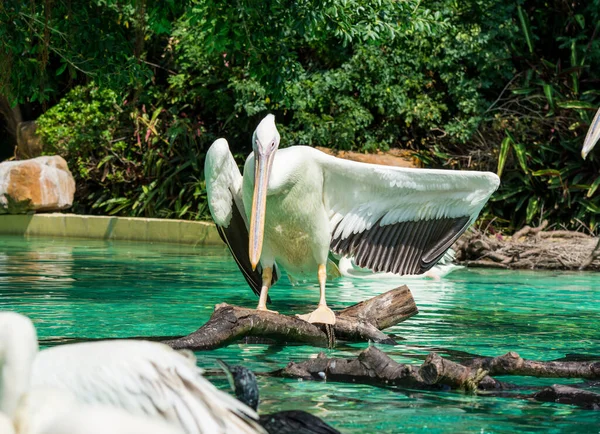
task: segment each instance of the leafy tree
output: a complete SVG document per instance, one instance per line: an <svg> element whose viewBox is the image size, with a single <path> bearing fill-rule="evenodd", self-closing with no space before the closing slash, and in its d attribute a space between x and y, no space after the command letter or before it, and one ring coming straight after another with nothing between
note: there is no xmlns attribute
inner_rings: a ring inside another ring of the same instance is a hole
<svg viewBox="0 0 600 434"><path fill-rule="evenodd" d="M144 0L95 0L77 8L71 0L7 1L0 4L0 119L0 126L13 133L19 121L39 117L40 132L51 149L65 155L78 180L78 211L128 215L203 218L207 217L202 165L205 150L216 137L226 136L240 162L250 147L249 137L258 120L269 111L276 114L284 145L301 144L368 151L396 146L412 149L423 166L497 170L502 173L502 187L487 210L498 225L515 227L545 218L570 227L595 226L600 203L596 190L600 182L597 158L583 164L578 153L593 111L598 105L600 0L501 1L497 0L374 0L227 1L201 0L148 2Z"/></svg>

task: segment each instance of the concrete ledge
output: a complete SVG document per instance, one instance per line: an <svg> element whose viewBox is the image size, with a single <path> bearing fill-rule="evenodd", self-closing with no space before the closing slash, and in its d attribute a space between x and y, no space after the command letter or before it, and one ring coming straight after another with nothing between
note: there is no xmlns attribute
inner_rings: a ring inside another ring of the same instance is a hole
<svg viewBox="0 0 600 434"><path fill-rule="evenodd" d="M64 237L115 240L121 240L202 245L223 245L214 224L207 222L200 222L180 220L93 216L55 213L53 214L16 215L0 215L0 235L44 236L49 237Z"/></svg>

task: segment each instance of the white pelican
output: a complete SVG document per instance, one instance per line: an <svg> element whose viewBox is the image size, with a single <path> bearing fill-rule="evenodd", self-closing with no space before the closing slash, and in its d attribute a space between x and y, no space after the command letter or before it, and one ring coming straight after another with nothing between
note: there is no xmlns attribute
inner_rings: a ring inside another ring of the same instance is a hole
<svg viewBox="0 0 600 434"><path fill-rule="evenodd" d="M592 121L585 138L581 153L584 160L600 139L600 108L596 114Z"/></svg>
<svg viewBox="0 0 600 434"><path fill-rule="evenodd" d="M19 400L27 391L40 387L60 389L66 389L75 395L78 401L88 404L102 404L120 408L132 414L150 417L158 417L189 434L212 433L263 433L254 411L215 387L202 376L202 370L196 366L195 357L176 352L166 345L154 342L126 340L89 342L59 346L38 352L36 330L29 318L13 312L0 312L0 411L10 417L14 417Z"/></svg>
<svg viewBox="0 0 600 434"><path fill-rule="evenodd" d="M37 388L25 394L20 400L14 420L14 425L17 430L16 434L161 434L184 434L185 432L179 428L157 418L135 416L121 409L104 405L97 405L81 404L71 392L65 390L42 388ZM1 429L0 433L5 434Z"/></svg>
<svg viewBox="0 0 600 434"><path fill-rule="evenodd" d="M243 179L224 139L215 141L206 155L205 174L210 209L214 220L247 279L261 286L258 310L265 310L268 291L273 282L273 270L277 261L296 279L317 274L320 290L318 309L300 317L310 322L335 324L335 314L327 307L325 293L327 257L330 250L337 254L353 257L358 266L373 270L403 274L420 274L431 268L477 217L481 209L499 185L499 179L495 174L487 172L411 169L362 163L335 158L310 147L296 146L277 151L280 140L273 115L267 115L259 124L252 137L253 152L246 161ZM263 282L255 271L260 261ZM249 233L242 227L248 221ZM240 239L247 233L248 239Z"/></svg>

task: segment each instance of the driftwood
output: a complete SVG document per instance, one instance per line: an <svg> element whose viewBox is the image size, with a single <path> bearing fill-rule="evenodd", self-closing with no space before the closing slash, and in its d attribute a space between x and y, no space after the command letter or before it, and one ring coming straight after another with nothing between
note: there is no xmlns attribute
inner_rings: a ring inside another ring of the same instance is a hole
<svg viewBox="0 0 600 434"><path fill-rule="evenodd" d="M591 362L573 361L553 361L547 362L527 360L522 358L515 352L506 353L508 354L493 358L476 358L470 361L463 363L463 365L472 369L484 369L491 375L513 375L542 377L567 378L600 379L600 361Z"/></svg>
<svg viewBox="0 0 600 434"><path fill-rule="evenodd" d="M430 385L424 382L417 367L410 365L400 364L394 361L382 351L374 347L370 347L355 358L327 358L322 352L315 358L300 363L290 362L285 368L273 372L268 375L279 377L338 381L368 384L382 386L398 386L420 388L429 388Z"/></svg>
<svg viewBox="0 0 600 434"><path fill-rule="evenodd" d="M270 373L269 375L281 377L360 383L382 386L397 386L424 389L447 387L469 391L477 389L504 388L503 384L487 376L485 371L463 367L456 363L443 359L435 353L431 353L422 365L406 364L397 363L383 352L375 347L370 347L354 358L328 358L321 352L317 358L298 363L291 362L284 368Z"/></svg>
<svg viewBox="0 0 600 434"><path fill-rule="evenodd" d="M553 386L545 388L541 391L534 394L533 399L540 401L576 405L583 408L593 410L600 410L600 394L568 386L560 385L553 385Z"/></svg>
<svg viewBox="0 0 600 434"><path fill-rule="evenodd" d="M443 384L455 389L459 389L469 391L474 391L478 389L486 390L493 389L502 389L507 388L507 386L490 377L487 371L478 367L469 367L443 358L436 353L432 352L428 356L418 371L426 384Z"/></svg>
<svg viewBox="0 0 600 434"><path fill-rule="evenodd" d="M223 304L218 305L207 323L191 334L181 338L165 341L165 343L176 349L208 350L224 346L246 337L260 337L287 343L300 343L322 347L331 345L331 338L326 326L309 323L296 317ZM384 344L397 344L392 338L380 331L399 323L419 313L409 288L405 285L347 308L336 313L336 323L333 327L333 332L338 339L350 341L371 341Z"/></svg>
<svg viewBox="0 0 600 434"><path fill-rule="evenodd" d="M502 374L531 375L534 371L543 375L552 371L556 376L573 377L575 372L585 376L588 372L580 367L573 370L557 368L553 370L547 367L553 363L581 363L579 362L542 362L526 361L514 353L495 358L478 358L471 361L469 367L443 358L436 353L430 353L421 366L397 363L379 349L370 347L355 358L328 358L321 352L317 358L298 363L291 362L284 368L265 374L271 376L309 380L360 383L384 387L394 386L413 389L421 389L448 388L473 393L480 393L484 396L496 396L576 405L586 409L600 409L600 394L572 387L560 385L545 388L535 394L523 394L507 392L517 390L516 386L498 381L489 376L485 366L495 369L499 366L505 366L506 359L523 361L523 364L546 366L545 369L533 368L528 371L521 371L510 368L504 368L498 372ZM523 387L529 390L533 387Z"/></svg>
<svg viewBox="0 0 600 434"><path fill-rule="evenodd" d="M548 224L546 220L539 226L534 228L526 226L514 233L511 238L496 234L490 236L475 230L464 236L455 244L456 260L459 264L474 267L487 267L507 269L549 269L574 270L579 269L600 270L600 250L597 251L598 239L584 233L564 230L546 231Z"/></svg>

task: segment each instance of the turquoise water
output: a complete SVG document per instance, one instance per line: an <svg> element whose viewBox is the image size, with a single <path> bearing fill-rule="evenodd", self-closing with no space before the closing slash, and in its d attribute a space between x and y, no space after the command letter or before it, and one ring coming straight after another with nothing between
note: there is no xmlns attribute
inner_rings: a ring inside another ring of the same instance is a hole
<svg viewBox="0 0 600 434"><path fill-rule="evenodd" d="M92 241L28 239L0 236L0 309L14 310L29 315L36 324L42 345L101 338L183 335L195 330L207 320L216 304L222 302L254 307L257 300L240 275L225 249ZM342 308L407 282L421 311L418 315L387 331L404 339L395 347L380 347L398 362L420 364L428 352L434 350L457 361L476 355L493 356L512 350L527 358L549 360L566 357L600 358L600 274L552 272L551 273L484 270L458 270L438 282L427 280L338 280L328 285L328 299L333 308ZM446 432L600 432L600 413L563 405L540 403L506 398L474 397L455 392L437 392L390 389L348 384L305 382L260 377L261 413L289 409L304 409L322 417L345 433ZM200 366L215 370L215 358L246 365L258 372L283 367L289 361L315 357L320 350L308 346L240 345L197 354ZM318 298L317 287L292 288L284 277L270 292L274 302L272 308L284 313L305 313L314 307ZM330 356L348 357L358 354L368 344L340 344L335 350L327 351ZM505 377L505 381L534 386L578 381ZM224 376L213 376L211 380L226 389Z"/></svg>

